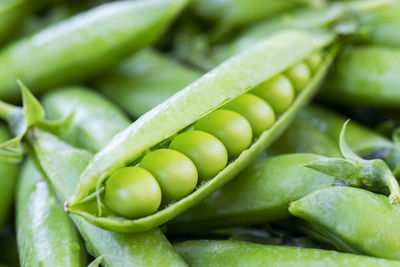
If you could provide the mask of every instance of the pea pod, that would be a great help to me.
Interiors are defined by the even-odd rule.
[[[310,228],[309,232],[319,236],[324,240],[331,243],[341,250],[348,251],[353,253],[362,254],[392,259],[400,259],[399,246],[400,248],[399,208],[389,204],[387,197],[369,192],[361,189],[342,187],[326,187],[315,191],[300,200],[291,203],[289,210],[294,216],[301,218],[310,223]]]
[[[23,166],[19,179],[17,193],[17,220],[16,224],[17,230],[17,241],[21,266],[86,266],[88,263],[88,257],[80,238],[79,234],[69,216],[64,212],[63,208],[50,184],[39,171],[35,167],[32,160],[28,160]]]
[[[200,241],[188,241],[175,245],[178,251],[191,266],[264,266],[322,266],[344,266],[348,265],[355,266],[399,266],[398,262],[394,261],[363,256],[349,254],[332,251],[316,249],[297,248],[282,246],[261,245],[238,241],[223,241],[204,240]]]
[[[167,226],[168,231],[182,233],[201,232],[207,230],[233,226],[257,224],[282,219],[289,217],[289,213],[287,209],[290,202],[299,199],[318,188],[333,185],[336,180],[331,176],[325,175],[304,167],[302,165],[324,158],[317,155],[300,153],[271,157],[259,160],[252,164],[232,181],[221,189],[215,192],[198,205],[187,212],[173,219]]]
[[[15,185],[17,178],[17,165],[12,163],[6,162],[0,159],[0,183],[3,189],[4,190],[0,196],[0,229],[2,229],[9,214],[12,204],[13,194]],[[0,123],[0,142],[4,142],[10,138],[10,134],[4,125]]]
[[[19,97],[18,87],[14,80],[20,79],[39,92],[60,85],[84,79],[91,75],[96,74],[123,60],[134,52],[152,43],[183,7],[187,1],[183,0],[154,0],[144,1],[125,1],[115,2],[103,5],[54,25],[38,33],[9,45],[0,54],[0,99],[14,100]]]
[[[400,70],[400,50],[393,48],[374,46],[367,46],[363,47],[350,47],[343,52],[338,59],[332,72],[329,77],[325,87],[322,91],[321,97],[329,101],[354,106],[362,106],[382,108],[391,108],[398,109],[400,106],[399,76],[397,74]],[[373,61],[369,60],[373,57]]]
[[[129,121],[123,113],[100,95],[86,88],[73,87],[59,89],[44,95],[43,102],[46,113],[51,118],[63,117],[74,110],[74,119],[69,130],[63,137],[78,146],[95,152],[101,149],[112,137],[120,129],[129,125]],[[146,266],[150,265],[175,266],[185,266],[184,262],[174,251],[172,247],[159,229],[154,229],[143,233],[129,234],[120,234],[100,229],[94,226],[77,216],[73,216],[76,224],[85,240],[90,253],[96,257],[102,255],[107,266]],[[43,139],[38,140],[39,148],[43,142],[49,145],[44,148],[37,155],[55,188],[62,196],[64,200],[73,192],[79,174],[86,165],[91,156],[86,152],[71,147],[51,136],[46,135]],[[58,153],[64,153],[68,156],[63,156],[61,161],[50,162],[46,161],[49,155],[62,146]],[[74,165],[76,157],[82,160],[78,165]],[[155,258],[153,254],[158,254]]]
[[[108,74],[103,78],[97,79],[93,87],[98,89],[108,97],[123,108],[130,115],[135,118],[139,117],[177,92],[201,76],[201,74],[193,69],[185,68],[178,63],[164,56],[152,49],[145,49],[130,58]]]
[[[109,144],[95,156],[81,176],[78,188],[66,205],[68,211],[82,216],[89,221],[101,227],[111,230],[127,232],[142,231],[153,228],[167,221],[198,203],[207,196],[225,184],[247,165],[280,134],[297,112],[308,100],[316,90],[330,62],[330,55],[325,56],[325,60],[307,86],[297,97],[289,109],[280,115],[276,123],[269,129],[265,131],[243,152],[215,177],[203,184],[194,192],[175,203],[168,206],[152,215],[133,220],[117,216],[105,207],[98,209],[96,204],[103,194],[94,194],[96,190],[101,188],[106,179],[116,170],[139,160],[147,150],[165,141],[181,130],[191,125],[204,116],[217,108],[260,84],[265,81],[274,83],[279,78],[283,76],[276,76],[299,61],[304,60],[316,50],[320,50],[330,44],[334,38],[331,34],[325,33],[315,34],[302,31],[286,31],[278,34],[261,42],[252,48],[232,58],[181,91],[137,120],[126,129],[113,138]],[[293,47],[296,47],[296,53],[293,53]]]

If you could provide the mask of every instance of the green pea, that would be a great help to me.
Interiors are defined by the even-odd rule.
[[[222,142],[211,134],[201,131],[192,130],[179,135],[172,141],[169,147],[182,153],[189,157],[194,163],[199,174],[199,179],[204,180],[215,176],[226,166],[228,159],[227,151]]]
[[[273,78],[262,83],[252,90],[251,92],[259,96],[268,102],[276,113],[282,113],[291,105],[294,100],[295,94],[293,86],[289,79],[283,75],[278,75]]]
[[[251,127],[249,123],[244,117],[237,113],[233,111],[222,109],[216,110],[204,117],[199,120],[195,123],[195,129],[207,132],[217,137],[223,143],[226,148],[229,157],[233,158],[237,156],[244,150],[250,146],[252,139],[252,131]]]
[[[105,187],[105,200],[107,205],[115,212],[123,216],[130,218],[136,218],[149,215],[157,211],[161,202],[161,190],[156,180],[151,173],[144,169],[137,167],[126,167],[115,171],[107,181]]]
[[[254,136],[258,136],[264,131],[269,128],[274,124],[275,120],[275,115],[273,110],[268,103],[259,97],[255,95],[247,93],[240,96],[236,98],[224,106],[224,108],[234,111],[240,114],[246,118],[249,122],[252,128]]]
[[[319,66],[322,62],[323,60],[322,56],[320,52],[314,52],[313,54],[309,56],[306,60],[306,62],[310,68],[310,69],[313,73],[317,70]]]
[[[190,159],[180,152],[170,149],[159,149],[147,154],[140,163],[140,167],[144,168],[151,172],[157,180],[161,189],[164,202],[167,202],[183,198],[194,190],[198,180],[198,174],[195,165]]]
[[[311,78],[311,73],[310,69],[306,63],[302,62],[290,68],[286,73],[288,77],[292,82],[296,92],[300,92],[306,87],[308,83]]]

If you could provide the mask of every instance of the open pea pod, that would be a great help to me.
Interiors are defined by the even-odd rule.
[[[383,266],[388,267],[400,265],[397,261],[376,258],[318,249],[296,248],[284,246],[263,245],[240,241],[212,240],[201,240],[199,241],[189,241],[181,243],[175,245],[178,251],[189,264],[194,267],[223,266],[267,266],[284,267],[289,266],[310,267],[329,266],[333,267],[350,266]]]
[[[330,243],[334,245],[339,249],[354,253],[399,260],[400,258],[400,211],[398,207],[389,204],[387,197],[369,192],[365,190],[361,189],[346,187],[325,187],[317,190],[297,201],[291,203],[289,210],[291,214],[308,222],[305,229],[310,234],[314,237]]]
[[[134,52],[153,43],[166,27],[185,5],[187,0],[144,0],[140,1],[118,1],[105,4],[56,24],[33,35],[10,44],[0,52],[0,99],[15,100],[19,97],[18,87],[14,81],[18,78],[38,92],[80,80],[103,71],[123,60]]]
[[[253,140],[249,148],[243,151],[215,176],[202,184],[192,193],[178,201],[165,206],[154,214],[136,219],[130,219],[119,216],[111,211],[107,206],[101,204],[104,195],[101,193],[104,182],[115,171],[122,167],[138,162],[145,153],[163,143],[180,131],[190,126],[198,120],[212,111],[261,84],[269,81],[295,64],[307,58],[316,51],[321,51],[334,42],[335,36],[328,33],[314,33],[302,31],[285,31],[261,42],[250,49],[232,58],[219,66],[141,117],[126,129],[114,137],[109,144],[98,153],[94,157],[82,174],[76,191],[66,204],[66,208],[70,213],[80,215],[97,226],[107,229],[124,232],[144,231],[160,225],[186,210],[192,207],[233,178],[239,172],[245,167],[281,133],[298,111],[315,93],[330,64],[333,56],[329,53],[323,56],[323,61],[307,84],[287,110],[279,115],[277,121],[270,127]],[[332,53],[337,50],[333,48]]]

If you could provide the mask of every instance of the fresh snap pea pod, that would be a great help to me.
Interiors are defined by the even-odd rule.
[[[50,118],[57,118],[68,116],[73,109],[74,117],[69,130],[63,137],[81,147],[96,152],[106,145],[111,138],[119,131],[129,125],[129,121],[123,113],[99,94],[86,88],[78,87],[70,87],[56,90],[43,96],[44,109]],[[77,225],[89,248],[90,253],[96,257],[102,255],[107,266],[143,266],[154,265],[171,266],[185,266],[181,258],[175,253],[172,247],[158,228],[144,233],[130,234],[120,234],[95,227],[80,217],[74,216],[74,221]],[[80,172],[85,164],[74,166],[73,157],[82,157],[83,152],[65,145],[64,152],[71,156],[63,157],[62,162],[46,163],[45,171],[49,173],[48,177],[55,186],[56,190],[63,190],[62,196],[64,200],[72,193]],[[38,154],[39,160],[46,159],[46,155],[50,155],[63,144],[60,140],[50,138],[37,141],[42,142],[54,143],[50,151],[46,150],[42,153]],[[63,175],[57,164],[65,165],[64,170],[74,174]],[[89,157],[84,157],[83,162],[87,163]],[[150,248],[156,243],[156,249]],[[70,183],[69,190],[65,188]],[[150,256],[153,252],[156,256]]]
[[[141,1],[122,1],[105,4],[59,23],[31,36],[16,42],[3,49],[0,54],[0,99],[14,100],[19,97],[18,87],[15,80],[20,79],[39,92],[57,86],[86,78],[86,77],[100,72],[121,61],[134,52],[152,43],[183,7],[187,1],[183,0],[143,0]]]
[[[130,125],[130,120],[113,104],[97,93],[83,87],[66,87],[48,93],[43,97],[42,101],[45,112],[49,119],[58,119],[66,117],[73,112],[73,119],[67,132],[62,134],[62,138],[71,144],[75,146],[83,148],[93,152],[97,152],[109,142],[113,136],[125,128]]]
[[[177,217],[168,224],[167,228],[169,232],[177,232],[186,233],[233,226],[254,224],[267,222],[286,218],[290,215],[287,209],[290,202],[301,198],[317,188],[333,185],[335,181],[334,177],[322,174],[310,169],[303,167],[303,165],[324,158],[318,155],[298,153],[277,156],[259,160],[252,164],[232,181],[221,189],[215,192],[191,210]]]
[[[378,257],[394,259],[400,260],[400,211],[398,207],[390,205],[386,196],[375,194],[361,189],[346,187],[325,187],[317,190],[297,201],[291,203],[289,210],[292,215],[303,219],[309,222],[309,232],[314,236],[319,236],[325,241],[329,242],[342,250],[360,254],[364,254]]]
[[[189,68],[185,67],[161,54],[152,49],[144,49],[133,56],[119,66],[104,77],[96,80],[93,87],[98,89],[108,97],[123,108],[131,116],[137,118],[139,117],[200,77],[201,73]]]
[[[337,61],[333,70],[330,74],[321,95],[325,100],[337,103],[354,106],[363,106],[381,108],[389,108],[400,109],[400,79],[398,74],[400,70],[400,50],[396,48],[392,48],[375,46],[366,46],[364,47],[350,47],[343,51]]]
[[[0,160],[0,184],[2,185],[3,191],[0,195],[0,229],[2,229],[11,209],[14,190],[15,185],[17,178],[17,165],[6,161]],[[3,124],[0,124],[0,142],[3,142],[9,139],[11,135]]]
[[[285,89],[287,84],[291,87],[289,79],[278,75],[295,64],[309,57],[315,51],[320,50],[333,42],[334,36],[327,33],[311,33],[303,31],[285,31],[261,42],[252,48],[232,58],[219,66],[141,117],[126,129],[113,138],[109,144],[95,156],[81,176],[78,188],[75,193],[66,204],[67,211],[80,215],[89,221],[101,227],[111,230],[127,232],[142,231],[150,229],[160,225],[193,206],[225,184],[247,165],[281,133],[297,112],[308,100],[316,90],[330,63],[330,55],[326,55],[323,62],[308,84],[289,107],[283,107],[284,102],[278,101],[269,102],[278,112],[285,108],[289,109],[280,114],[276,122],[267,130],[251,143],[249,148],[243,151],[214,177],[204,183],[192,193],[176,202],[167,206],[154,214],[133,220],[116,215],[108,207],[103,205],[101,209],[96,208],[104,194],[95,190],[102,188],[106,179],[120,168],[139,160],[145,152],[174,135],[179,131],[191,125],[208,113],[216,115],[210,112],[253,88],[258,89],[263,87],[254,88],[263,82],[280,83],[275,89],[282,85]],[[270,95],[271,99],[287,92],[279,89]],[[198,127],[208,127],[199,123]]]
[[[32,160],[28,159],[24,164],[19,179],[17,193],[16,223],[17,241],[21,266],[86,266],[89,261],[85,250],[78,232],[69,217],[64,211],[63,208],[50,184],[35,167]]]
[[[295,266],[314,267],[325,266],[336,267],[347,266],[400,266],[400,262],[396,261],[356,255],[326,250],[316,249],[298,248],[282,246],[262,245],[239,241],[223,241],[204,240],[200,241],[188,241],[174,245],[178,251],[189,264],[194,267],[199,266],[203,267],[212,266],[274,266],[278,267]]]

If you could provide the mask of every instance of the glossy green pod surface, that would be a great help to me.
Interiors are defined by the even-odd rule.
[[[172,232],[181,232],[186,233],[226,227],[263,223],[289,217],[290,215],[287,209],[290,202],[301,198],[316,189],[322,187],[330,186],[334,184],[335,178],[301,166],[324,157],[316,155],[298,153],[300,154],[290,154],[272,157],[256,161],[239,174],[235,179],[225,186],[211,195],[194,208],[172,220],[167,226],[167,229]]]
[[[201,73],[193,69],[185,67],[152,49],[144,49],[133,56],[102,78],[95,80],[94,88],[98,89],[104,94],[120,106],[132,117],[137,118],[164,101],[200,77]]]
[[[58,119],[66,117],[73,112],[73,120],[67,132],[62,134],[62,138],[74,146],[83,148],[93,152],[97,152],[110,141],[113,136],[125,128],[130,124],[130,120],[125,115],[122,111],[102,96],[95,92],[83,87],[65,87],[45,94],[42,100],[43,106],[49,119]]]
[[[86,266],[89,261],[80,236],[69,216],[64,212],[62,203],[60,202],[50,184],[36,168],[32,160],[28,159],[23,166],[19,179],[17,191],[16,221],[17,241],[21,266],[46,266],[50,267],[55,266]]]
[[[349,252],[393,259],[400,259],[400,212],[399,207],[389,204],[388,198],[382,195],[375,194],[365,190],[361,189],[346,187],[326,187],[315,191],[303,198],[292,203],[289,208],[292,215],[303,219],[309,222],[311,231],[322,238],[326,241],[330,242],[338,248]]]
[[[14,194],[14,190],[17,179],[17,172],[18,166],[15,164],[1,160],[0,161],[0,182],[3,191],[0,195],[0,229],[3,227],[11,209]],[[8,140],[11,136],[6,127],[2,124],[0,124],[0,143]]]
[[[140,1],[122,1],[105,4],[59,23],[31,36],[16,42],[3,49],[0,54],[0,99],[14,100],[19,97],[19,91],[15,79],[19,79],[38,92],[57,86],[86,78],[86,77],[100,72],[121,61],[134,52],[154,42],[164,29],[184,6],[186,2],[185,0],[144,0]]]
[[[52,118],[58,119],[67,116],[73,109],[74,117],[70,129],[63,137],[69,141],[74,140],[73,143],[79,147],[96,152],[106,145],[116,132],[129,125],[129,120],[120,110],[99,94],[86,88],[69,87],[57,90],[44,95],[43,102],[46,113]],[[121,234],[104,230],[94,226],[78,216],[74,216],[74,220],[86,242],[89,252],[96,257],[101,255],[105,256],[103,261],[109,266],[147,266],[151,265],[164,266],[186,266],[181,258],[176,254],[168,241],[159,229],[154,229],[143,233],[129,234]],[[86,165],[90,157],[82,150],[78,150],[64,144],[67,155],[61,162],[54,162],[44,169],[49,171],[49,178],[57,190],[64,190],[62,196],[64,200],[72,193],[80,172]],[[63,146],[63,142],[49,136],[49,143],[53,143],[55,149],[59,146]],[[46,150],[42,153],[38,154],[39,160],[54,152]],[[64,175],[61,169],[56,167],[65,163],[65,173],[70,168],[69,175]],[[74,154],[84,162],[74,166]],[[65,191],[64,186],[68,186],[69,190]],[[158,256],[151,256],[152,252]]]
[[[280,267],[295,266],[313,267],[326,266],[332,267],[351,266],[383,266],[387,267],[394,266],[400,266],[400,262],[388,260],[337,252],[333,251],[317,249],[298,248],[282,246],[263,245],[239,241],[221,241],[204,240],[200,241],[188,241],[175,245],[178,251],[190,265],[194,267],[221,266],[270,266]]]
[[[345,50],[339,57],[333,70],[328,77],[328,80],[325,87],[321,92],[321,97],[329,101],[354,106],[362,106],[384,108],[400,108],[400,76],[398,74],[400,70],[400,49],[394,48],[374,46],[366,46],[364,47],[351,47]]]
[[[138,160],[147,150],[175,134],[210,112],[232,99],[244,93],[266,80],[280,73],[297,62],[309,56],[313,51],[321,49],[333,41],[334,36],[325,33],[317,34],[301,31],[285,31],[261,42],[252,48],[228,60],[140,118],[126,129],[113,138],[109,144],[95,156],[81,176],[79,185],[73,197],[67,203],[68,210],[72,213],[81,215],[91,222],[106,229],[127,232],[141,231],[153,228],[165,222],[193,206],[217,189],[225,184],[247,165],[281,133],[297,112],[315,92],[330,63],[330,56],[327,56],[325,61],[308,85],[296,99],[290,108],[282,114],[274,125],[259,136],[253,144],[216,176],[201,186],[190,195],[150,216],[134,220],[118,217],[104,207],[101,212],[106,215],[98,216],[96,205],[96,199],[92,198],[84,203],[78,204],[84,199],[101,187],[106,178],[115,170]],[[292,47],[296,47],[295,53],[286,53],[292,51]]]

